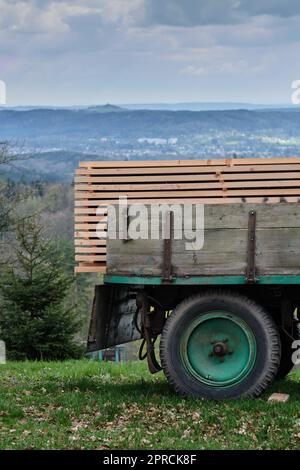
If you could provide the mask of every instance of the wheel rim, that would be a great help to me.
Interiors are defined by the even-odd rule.
[[[202,315],[191,323],[183,333],[180,345],[181,358],[186,369],[198,380],[204,384],[213,387],[227,387],[239,384],[249,375],[254,366],[256,359],[256,343],[255,338],[251,329],[244,321],[235,315],[224,311],[213,311]]]

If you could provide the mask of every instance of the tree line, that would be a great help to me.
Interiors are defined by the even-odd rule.
[[[10,153],[9,146],[5,143],[0,143],[0,251],[1,255],[0,268],[0,339],[5,341],[9,359],[56,360],[81,357],[84,349],[81,339],[81,332],[86,330],[88,303],[92,287],[83,279],[76,282],[73,273],[73,242],[71,234],[73,222],[72,217],[72,187],[67,191],[60,191],[57,187],[41,182],[29,185],[13,182],[3,175],[1,168],[7,173],[7,167],[16,163],[18,157]]]

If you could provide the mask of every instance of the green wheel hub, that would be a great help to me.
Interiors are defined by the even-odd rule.
[[[190,323],[183,333],[180,345],[180,351],[182,360],[185,367],[197,380],[206,385],[213,387],[227,387],[239,384],[249,375],[254,366],[256,359],[256,343],[255,338],[251,329],[241,318],[231,313],[223,311],[213,311],[200,315],[197,319]]]

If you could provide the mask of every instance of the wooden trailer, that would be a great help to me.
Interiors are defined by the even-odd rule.
[[[254,159],[128,162],[85,162],[80,165],[75,182],[75,237],[77,272],[96,272],[104,274],[103,283],[96,288],[88,342],[89,352],[143,338],[140,356],[146,356],[151,373],[163,370],[171,385],[182,395],[214,398],[257,397],[275,380],[283,377],[293,369],[299,337],[298,306],[300,302],[300,158]],[[160,337],[160,360],[156,358],[154,342]]]

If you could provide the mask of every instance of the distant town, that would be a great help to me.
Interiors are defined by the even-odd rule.
[[[77,108],[38,108],[0,109],[0,141],[8,142],[12,151],[24,157],[15,168],[9,168],[9,176],[14,179],[23,178],[30,180],[72,181],[74,170],[80,160],[109,160],[186,159],[300,156],[300,108],[282,108],[227,109],[201,111],[158,109],[130,109],[109,105]]]

